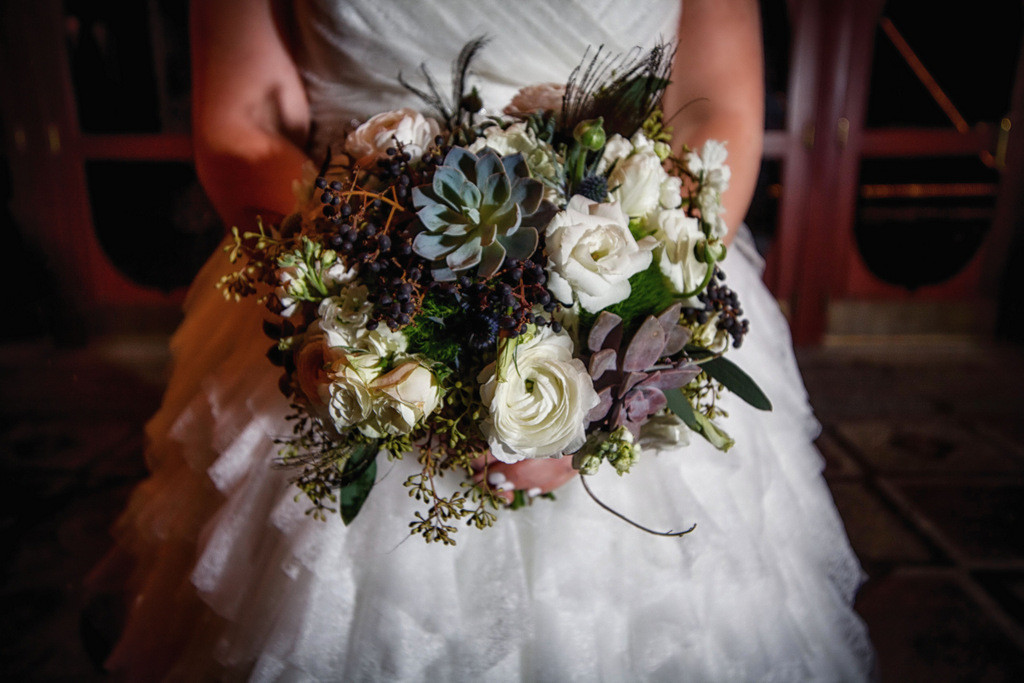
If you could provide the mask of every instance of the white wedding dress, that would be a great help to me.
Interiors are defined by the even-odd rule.
[[[401,485],[413,463],[381,463],[378,484],[352,526],[310,519],[284,471],[272,468],[276,437],[288,433],[288,404],[277,389],[278,371],[263,358],[269,342],[260,332],[261,312],[253,302],[227,303],[213,284],[230,267],[220,252],[204,267],[188,296],[185,321],[171,342],[177,363],[161,409],[148,425],[150,478],[138,487],[116,529],[120,548],[136,555],[130,620],[108,664],[144,681],[164,674],[175,680],[482,681],[855,681],[870,678],[873,654],[864,626],[850,606],[863,576],[820,472],[823,461],[811,444],[818,430],[798,374],[785,321],[760,280],[759,261],[746,235],[724,263],[731,287],[740,294],[752,328],[743,348],[730,356],[759,382],[774,403],[774,413],[761,413],[727,397],[729,431],[737,446],[722,454],[695,436],[689,446],[644,455],[634,471],[621,479],[608,468],[590,480],[595,493],[623,513],[654,528],[697,528],[682,538],[656,537],[637,530],[595,505],[576,480],[524,510],[503,512],[491,530],[462,529],[453,548],[409,537],[407,525],[418,506]],[[399,72],[415,83],[421,61],[446,85],[451,61],[466,40],[486,33],[492,38],[473,69],[487,106],[498,110],[522,84],[564,80],[590,45],[618,51],[672,37],[679,10],[675,0],[613,3],[604,1],[305,0],[295,10],[319,147],[336,129],[384,109],[418,104],[395,80]]]

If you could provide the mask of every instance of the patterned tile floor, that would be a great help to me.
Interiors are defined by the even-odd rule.
[[[800,360],[812,401],[825,428],[818,443],[826,462],[825,473],[855,548],[870,578],[859,594],[856,607],[867,622],[878,651],[882,681],[1024,681],[1024,350],[991,346],[905,345],[829,347],[801,352]],[[143,474],[141,425],[158,404],[167,367],[166,338],[109,338],[79,349],[60,349],[44,341],[0,344],[0,476],[2,572],[0,600],[5,609],[0,632],[0,677],[4,680],[106,680],[92,665],[79,623],[83,600],[80,581],[108,547],[108,528],[134,484]]]

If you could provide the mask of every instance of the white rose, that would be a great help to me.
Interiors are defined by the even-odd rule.
[[[295,367],[295,375],[302,392],[313,407],[323,407],[330,401],[329,388],[331,380],[328,368],[340,355],[332,350],[327,344],[324,335],[319,333],[306,334],[301,347],[294,355]]]
[[[631,137],[630,142],[634,153],[655,154],[656,143],[645,135],[642,131],[638,131]]]
[[[340,295],[323,299],[318,307],[319,325],[326,335],[328,346],[357,348],[359,339],[366,332],[365,327],[373,307],[366,299],[368,289],[364,286],[355,286],[342,289]]]
[[[657,214],[655,223],[657,228],[654,236],[658,241],[657,260],[660,271],[671,283],[676,292],[681,294],[693,290],[702,283],[707,273],[708,265],[699,260],[695,253],[696,244],[705,239],[698,219],[687,215],[680,209],[663,210]],[[700,305],[693,296],[687,305],[694,306]]]
[[[489,409],[489,417],[480,425],[494,457],[503,462],[511,463],[530,458],[558,457],[579,449],[585,441],[586,414],[600,401],[583,361],[573,357],[573,343],[566,333],[554,333],[546,326],[531,338],[516,346],[514,360],[509,366],[503,381],[499,381],[494,362],[478,376],[483,403]]]
[[[633,147],[629,140],[618,134],[613,134],[607,141],[597,168],[598,173],[603,174],[617,162],[626,158],[633,152]]]
[[[631,155],[617,164],[608,177],[608,185],[611,190],[611,196],[622,206],[622,210],[630,217],[643,217],[659,208],[662,192],[662,184],[667,180],[668,175],[657,155],[650,151]]]
[[[345,354],[342,359],[332,364],[329,374],[331,380],[327,390],[328,396],[327,407],[333,425],[339,432],[362,423],[369,416],[370,392],[366,383],[368,374],[372,374],[370,367],[360,367],[367,364],[368,359]]]
[[[407,361],[371,382],[369,386],[372,402],[367,420],[360,426],[360,431],[374,438],[380,438],[388,434],[408,434],[419,421],[436,410],[440,401],[440,391],[435,377],[431,371],[417,361]]]
[[[572,302],[574,294],[585,309],[593,313],[627,298],[632,290],[628,281],[631,276],[646,269],[651,264],[651,252],[657,243],[653,237],[646,237],[638,242],[630,232],[627,217],[617,204],[601,204],[578,195],[571,199],[566,209],[556,214],[546,229],[546,243],[549,257],[548,272],[548,289],[563,302]]]
[[[377,114],[361,125],[346,138],[345,151],[352,155],[360,164],[368,164],[375,160],[386,156],[386,150],[396,146],[396,141],[402,143],[406,152],[414,159],[421,157],[423,153],[440,131],[438,123],[409,108]]]
[[[366,328],[373,305],[366,301],[367,290],[364,285],[343,288],[338,296],[330,297],[323,300],[318,308],[319,326],[325,334],[329,346],[364,350],[383,357],[391,354],[403,352],[408,344],[402,332],[392,331],[383,326],[371,331]]]
[[[545,83],[527,86],[519,90],[508,105],[504,108],[504,113],[511,116],[526,117],[538,111],[561,111],[562,102],[565,92],[565,85],[558,83]]]

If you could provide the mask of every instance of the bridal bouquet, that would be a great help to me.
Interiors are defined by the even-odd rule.
[[[453,68],[453,94],[445,98],[425,68],[423,88],[401,81],[435,110],[432,118],[408,109],[378,113],[338,141],[298,211],[276,225],[259,224],[255,231],[234,232],[229,257],[240,267],[219,283],[227,297],[259,296],[272,315],[263,328],[273,342],[267,357],[282,368],[280,388],[293,402],[294,433],[281,441],[280,463],[297,468],[296,483],[317,517],[336,511],[350,524],[375,483],[378,457],[416,457],[423,469],[404,483],[424,506],[410,526],[427,540],[451,543],[457,519],[481,528],[494,524],[497,508],[527,504],[538,491],[504,491],[475,483],[487,479],[488,462],[567,457],[583,476],[607,466],[625,474],[647,446],[678,442],[693,430],[724,451],[733,443],[716,421],[725,415],[716,402],[724,386],[763,410],[771,405],[749,377],[723,356],[730,346],[739,346],[749,326],[719,264],[726,255],[720,195],[730,180],[723,145],[710,140],[700,149],[673,154],[658,102],[668,81],[671,53],[663,46],[621,57],[591,54],[565,83],[524,87],[500,116],[484,113],[475,89],[466,90],[468,68],[481,40],[465,47]],[[438,480],[448,471],[462,476],[462,486],[443,488]]]

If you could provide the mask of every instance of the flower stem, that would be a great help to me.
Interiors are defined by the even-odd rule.
[[[610,507],[595,496],[586,481],[587,475],[581,474],[579,478],[588,495],[602,508],[635,527],[653,535],[672,537],[680,537],[693,531],[696,527],[695,523],[688,529],[678,532],[671,530],[666,532],[653,530],[636,522]]]

